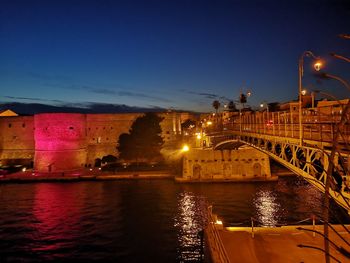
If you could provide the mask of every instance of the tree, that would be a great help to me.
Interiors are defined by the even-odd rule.
[[[186,121],[181,124],[181,126],[182,130],[187,129],[188,129],[192,128],[196,126],[196,121],[189,119],[186,120]]]
[[[220,102],[218,100],[214,100],[212,104],[212,105],[216,111],[216,113],[217,113],[220,106]]]
[[[239,99],[240,103],[242,103],[243,104],[247,102],[247,96],[245,94],[241,93]]]
[[[154,113],[146,113],[145,115],[137,118],[132,125],[128,133],[124,133],[120,135],[117,148],[120,154],[119,157],[125,160],[135,161],[139,164],[139,160],[151,162],[149,161],[161,160],[162,156],[160,152],[162,146],[164,142],[161,136],[161,128],[160,123],[163,119],[163,118]]]
[[[117,157],[116,157],[112,155],[106,155],[108,156],[103,156],[102,161],[101,159],[102,163],[113,163],[117,161]]]
[[[229,101],[228,108],[230,112],[232,112],[236,111],[236,107],[233,101],[231,101],[233,100]]]

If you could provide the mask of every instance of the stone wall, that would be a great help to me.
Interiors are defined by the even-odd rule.
[[[0,164],[5,165],[11,162],[10,160],[15,162],[21,160],[21,162],[31,162],[34,157],[34,128],[33,117],[29,116],[20,116],[16,117],[0,117]]]
[[[30,162],[34,161],[34,168],[41,171],[58,171],[76,169],[87,166],[93,166],[96,159],[108,155],[118,156],[117,147],[119,136],[123,133],[128,133],[131,126],[136,118],[143,115],[143,113],[101,114],[50,113],[31,116],[3,117],[0,118],[0,163],[5,164],[9,162],[22,163],[24,159]],[[181,133],[181,123],[187,119],[193,116],[186,113],[167,112],[159,114],[164,118],[161,124],[163,137],[166,145],[175,141]]]
[[[86,162],[87,149],[86,130],[86,115],[82,114],[52,113],[48,114],[38,114],[34,116],[34,121],[35,133],[34,131],[35,149],[34,166],[36,170],[46,172],[61,171],[74,170],[83,168]]]
[[[86,117],[87,139],[87,165],[93,166],[95,162],[95,159],[108,155],[118,156],[117,145],[119,137],[122,133],[128,133],[130,128],[132,124],[138,117],[144,115],[141,113],[133,113],[131,114],[87,114]]]
[[[240,180],[269,179],[271,178],[269,158],[266,154],[247,146],[243,146],[237,150],[231,150],[215,151],[211,149],[192,149],[184,155],[183,164],[183,180],[195,181],[198,180]]]

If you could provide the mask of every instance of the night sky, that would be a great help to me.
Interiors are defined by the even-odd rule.
[[[338,34],[350,34],[350,1],[226,1],[166,1],[116,1],[99,0],[95,1],[60,1],[0,0],[0,102],[35,102],[56,105],[85,105],[97,103],[109,103],[143,107],[157,107],[199,111],[210,111],[212,101],[217,98],[223,102],[227,99],[237,99],[241,90],[250,90],[253,94],[248,103],[253,108],[263,102],[289,101],[297,98],[298,84],[298,59],[305,50],[310,50],[322,57],[327,65],[325,71],[350,81],[350,64],[330,57],[330,51],[350,58],[350,40],[339,38]],[[312,59],[306,57],[303,84],[311,89],[320,89],[331,93],[339,98],[350,97],[343,86],[332,80],[317,80],[311,70]]]

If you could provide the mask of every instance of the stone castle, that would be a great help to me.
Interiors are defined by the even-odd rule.
[[[136,118],[143,115],[142,113],[98,114],[60,113],[45,113],[32,116],[20,116],[0,117],[0,164],[33,164],[35,171],[50,172],[54,172],[80,169],[84,167],[93,167],[96,160],[108,155],[118,156],[117,147],[119,136],[123,133],[128,133],[129,129]],[[166,145],[171,145],[181,134],[181,123],[194,116],[188,113],[166,112],[158,114],[165,119],[161,123],[162,132],[162,136]]]

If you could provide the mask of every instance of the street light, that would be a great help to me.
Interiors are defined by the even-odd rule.
[[[316,60],[317,60],[315,64],[314,62],[314,67],[316,71],[319,71],[321,69],[322,65],[322,63],[319,58],[314,55],[311,51],[305,51],[301,56],[299,59],[298,71],[299,75],[298,91],[299,103],[299,142],[301,146],[303,143],[303,135],[302,116],[302,85],[303,69],[304,57],[311,57]]]
[[[331,53],[329,54],[333,57],[347,62],[350,63],[350,58],[343,56],[335,53]]]
[[[186,143],[185,146],[184,144],[181,150],[183,152],[188,152],[189,151],[189,147]]]
[[[263,122],[264,134],[266,131],[266,126],[269,126],[270,122],[269,117],[269,107],[267,103],[266,102],[262,102],[260,105],[261,109],[262,108],[266,107],[267,116],[267,120],[265,124],[264,115],[264,111],[263,114]]]
[[[329,165],[326,172],[327,175],[325,185],[325,192],[324,205],[326,208],[324,211],[324,235],[328,238],[329,206],[329,201],[330,175],[332,175],[334,164],[334,159],[337,149],[339,141],[338,141],[340,134],[340,128],[345,125],[347,119],[347,115],[350,108],[350,102],[348,101],[342,113],[341,119],[336,130],[336,132],[333,138],[333,143],[331,151],[328,157],[329,161]],[[345,80],[338,76],[333,75],[331,74],[323,73],[319,75],[324,78],[328,78],[333,79],[338,81],[344,85],[349,92],[350,90],[350,86],[349,82]],[[326,258],[326,262],[329,262],[329,242],[326,238],[324,243]]]
[[[267,114],[269,113],[269,107],[267,103],[265,102],[264,102],[260,104],[260,107],[263,108],[266,106]]]
[[[346,39],[350,39],[350,34],[339,34],[338,36],[341,38]]]
[[[338,81],[344,85],[349,92],[350,90],[350,85],[348,81],[338,76],[331,74],[326,73],[323,73],[319,74],[319,77],[327,79],[333,79]]]
[[[242,92],[242,90],[241,90],[239,98],[239,102],[241,103],[241,108],[239,109],[240,123],[240,135],[242,131],[242,109],[244,109],[244,104],[247,103],[247,98],[249,98],[252,94],[250,90],[247,90],[246,93]]]

